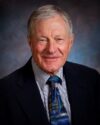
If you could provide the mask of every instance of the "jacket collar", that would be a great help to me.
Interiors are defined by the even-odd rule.
[[[38,124],[40,119],[41,123],[41,125],[43,121],[43,124],[48,124],[48,121],[45,109],[43,105],[39,91],[37,85],[35,81],[34,74],[32,70],[31,62],[31,58],[26,65],[21,69],[20,78],[19,83],[18,81],[17,94],[17,98],[21,106],[26,114],[30,120],[32,124]]]

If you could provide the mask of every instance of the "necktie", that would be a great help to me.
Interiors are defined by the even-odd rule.
[[[67,111],[65,109],[62,101],[61,98],[58,88],[57,89],[56,84],[61,84],[62,82],[62,80],[57,76],[52,76],[48,79],[47,83],[49,86],[49,90],[48,101],[48,105],[49,111],[50,121],[51,125],[70,125],[69,118],[67,114]]]

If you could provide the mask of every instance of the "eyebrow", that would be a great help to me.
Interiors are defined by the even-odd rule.
[[[36,38],[48,38],[45,36],[39,36]]]
[[[61,35],[57,35],[54,37],[64,37]]]

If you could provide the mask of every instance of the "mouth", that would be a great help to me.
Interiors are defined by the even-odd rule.
[[[49,56],[51,57],[47,56],[49,57],[46,56],[44,57],[43,57],[46,62],[53,62],[57,61],[60,57],[56,56]]]

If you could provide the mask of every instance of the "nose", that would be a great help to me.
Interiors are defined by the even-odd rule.
[[[47,47],[48,54],[49,52],[51,54],[56,52],[57,46],[54,40],[49,40]]]

